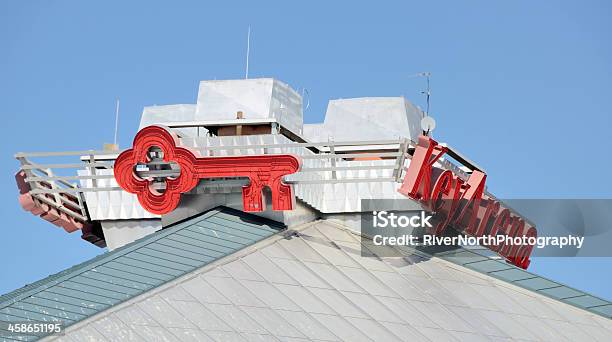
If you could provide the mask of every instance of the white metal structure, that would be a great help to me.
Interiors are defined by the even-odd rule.
[[[286,84],[273,79],[247,79],[223,81],[201,81],[197,104],[185,104],[144,107],[139,129],[154,124],[167,126],[178,134],[182,146],[195,150],[202,156],[255,155],[289,153],[297,155],[302,159],[302,169],[297,173],[286,177],[286,182],[293,185],[295,194],[302,204],[318,213],[327,214],[359,213],[362,199],[404,199],[397,191],[405,169],[409,164],[416,137],[421,134],[419,110],[403,98],[367,98],[330,100],[324,123],[303,125],[302,97]],[[143,209],[134,195],[125,192],[118,186],[113,174],[113,163],[120,151],[88,151],[21,153],[16,155],[29,187],[28,193],[41,202],[80,222],[100,222],[103,230],[108,233],[114,228],[127,226],[119,220],[155,220],[168,223],[180,220],[181,216],[166,220]],[[220,179],[213,182],[205,180],[190,193],[197,198],[180,205],[190,214],[189,206],[196,205],[199,211],[204,200],[224,206],[238,202],[244,180]],[[442,166],[466,177],[471,169],[482,169],[451,149],[450,155],[459,163],[441,160]],[[80,157],[80,163],[65,163],[68,156]],[[118,243],[110,244],[118,246],[131,239],[118,235]],[[154,224],[148,233],[159,229],[159,224]],[[286,215],[280,221],[295,220]],[[149,221],[137,229],[152,226]]]

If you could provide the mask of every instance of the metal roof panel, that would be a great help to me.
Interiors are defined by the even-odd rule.
[[[220,207],[167,227],[161,231],[49,277],[0,297],[0,312],[6,320],[27,320],[38,321],[61,320],[68,326],[96,314],[105,309],[130,299],[180,276],[195,270],[211,262],[268,237],[285,228],[282,224],[224,207]],[[163,302],[156,302],[153,306],[144,302],[143,309],[153,317],[169,319],[167,312],[156,315]],[[116,332],[106,331],[105,338],[126,337],[138,340],[140,336],[122,334],[120,330]],[[185,328],[193,326],[186,323]]]

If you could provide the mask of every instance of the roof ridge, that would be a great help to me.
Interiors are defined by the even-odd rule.
[[[30,284],[0,296],[0,314],[6,318],[24,320],[36,320],[36,317],[47,317],[51,320],[65,320],[70,325],[162,285],[167,282],[245,248],[273,235],[286,227],[281,223],[223,206],[219,206],[172,224],[157,232],[109,252],[102,254]],[[49,290],[46,297],[51,296],[50,300],[58,304],[43,310],[31,309],[29,303],[25,309],[22,305],[13,306],[26,298],[33,298],[34,303],[38,298],[45,298],[38,295]],[[80,311],[74,315],[57,315],[56,311],[66,304],[92,309],[96,312],[90,315]],[[97,282],[108,283],[108,293],[101,294],[97,291],[88,291]],[[126,264],[126,269],[113,270],[107,265],[119,261]],[[76,300],[68,300],[64,292],[74,293]],[[132,274],[126,279],[125,273]]]

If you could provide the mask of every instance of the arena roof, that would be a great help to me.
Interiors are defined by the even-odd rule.
[[[278,223],[236,210],[219,207],[18,290],[0,297],[1,320],[62,320],[69,326],[66,335],[58,337],[59,341],[106,340],[324,340],[379,340],[498,339],[502,338],[543,340],[584,339],[606,340],[612,332],[612,321],[550,298],[561,292],[554,285],[543,288],[539,285],[549,281],[499,261],[475,255],[470,261],[456,253],[444,252],[434,256],[418,251],[383,251],[346,228],[331,221],[316,221],[288,231]],[[578,291],[577,298],[588,295]],[[36,340],[34,335],[24,340]]]

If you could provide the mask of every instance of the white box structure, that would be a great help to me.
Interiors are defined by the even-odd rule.
[[[242,112],[245,119],[274,119],[284,127],[297,134],[301,134],[303,122],[302,97],[294,90],[286,84],[271,78],[264,78],[260,79],[205,81],[200,82],[194,121],[221,120],[236,119],[237,112]]]
[[[319,124],[304,124],[304,138],[314,142],[362,140],[376,140],[400,138],[407,138],[415,141],[421,133],[420,123],[422,116],[422,112],[403,97],[368,97],[364,98],[337,99],[329,101],[324,122]]]

